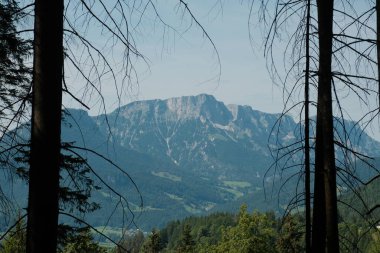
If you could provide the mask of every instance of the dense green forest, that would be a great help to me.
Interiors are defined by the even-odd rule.
[[[169,222],[165,227],[147,232],[140,230],[127,230],[119,243],[121,246],[115,246],[108,240],[104,238],[100,242],[95,240],[97,232],[85,227],[81,229],[73,236],[69,236],[59,248],[59,253],[79,253],[83,252],[104,253],[178,253],[214,253],[228,252],[245,253],[253,252],[262,253],[272,252],[277,253],[289,253],[304,252],[304,216],[300,213],[277,217],[273,212],[248,212],[247,205],[243,204],[238,213],[215,213],[205,216],[193,216],[180,220]],[[340,220],[339,226],[341,242],[341,252],[349,253],[354,252],[364,252],[373,253],[380,252],[380,232],[378,228],[372,226],[370,222],[366,222],[360,214],[362,206],[358,205],[360,202],[355,194],[351,192],[341,198],[348,203],[356,203],[355,208],[344,205],[339,205],[339,216],[345,218]],[[25,253],[25,224],[22,220],[15,225],[11,232],[3,241],[0,253]],[[360,197],[368,200],[367,204],[374,202],[380,193],[380,186],[363,189]]]
[[[150,232],[145,232],[138,230],[127,232],[120,243],[121,246],[115,247],[110,244],[105,245],[94,241],[93,234],[87,228],[79,232],[79,236],[70,239],[60,248],[59,252],[64,253],[86,252],[101,253],[124,253],[128,252],[135,253],[175,253],[180,252],[187,253],[204,252],[217,253],[226,252],[247,253],[251,252],[264,253],[270,252],[287,253],[304,252],[304,217],[298,214],[290,214],[284,217],[278,217],[272,212],[261,213],[256,211],[248,212],[247,205],[242,205],[238,214],[224,213],[216,213],[200,217],[192,216],[180,221],[173,221],[169,223],[162,229],[154,229]],[[380,252],[380,233],[376,227],[371,228],[350,209],[343,208],[339,214],[346,217],[348,221],[341,221],[339,225],[341,241],[341,252],[366,252],[371,253]],[[24,253],[25,231],[21,221],[5,241],[0,253]],[[375,194],[374,190],[367,194]]]
[[[247,205],[243,204],[238,214],[226,213],[216,213],[199,217],[193,216],[182,220],[172,221],[160,230],[156,229],[148,233],[137,231],[124,237],[121,244],[131,252],[238,252],[277,252],[282,253],[305,252],[305,228],[304,212],[297,212],[282,216],[275,215],[272,211],[264,213],[255,211],[251,212],[247,211]],[[380,232],[378,225],[380,215],[378,211],[369,215],[367,206],[374,206],[380,193],[380,179],[376,179],[374,183],[366,187],[359,187],[340,195],[338,208],[339,214],[339,224],[340,252],[350,253],[355,252],[364,252],[373,253],[380,252]],[[111,252],[128,252],[120,248],[111,250]]]

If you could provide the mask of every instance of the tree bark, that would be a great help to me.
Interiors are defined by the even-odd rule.
[[[376,37],[377,49],[377,58],[378,82],[378,95],[379,111],[380,109],[380,0],[376,0],[376,33],[377,39]]]
[[[306,49],[305,56],[306,60],[305,79],[305,127],[304,131],[305,139],[305,197],[305,249],[306,253],[311,252],[311,205],[310,182],[310,134],[309,105],[309,89],[310,67],[310,9],[311,5],[310,0],[307,0],[306,28],[306,32],[305,43]]]
[[[314,204],[313,231],[313,252],[323,252],[334,253],[339,252],[338,221],[337,214],[336,175],[333,125],[332,100],[332,49],[333,27],[333,11],[334,1],[317,0],[318,20],[319,50],[319,68],[318,91],[317,120],[316,152]]]
[[[27,253],[45,253],[56,252],[57,244],[58,207],[60,152],[61,113],[62,95],[63,46],[63,16],[64,4],[63,0],[35,0],[34,44],[33,81],[32,120],[30,164],[27,232]]]

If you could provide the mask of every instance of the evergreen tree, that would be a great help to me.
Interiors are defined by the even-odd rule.
[[[79,234],[72,238],[70,242],[66,244],[61,253],[106,253],[106,250],[93,241],[93,238],[90,232],[89,228],[84,228]]]
[[[243,205],[240,210],[238,218],[238,222],[237,226],[231,227],[224,230],[223,229],[221,242],[214,249],[215,252],[243,253],[258,253],[277,252],[275,245],[276,236],[275,221],[269,217],[270,215],[254,212],[251,216],[247,211],[247,206]]]
[[[25,62],[30,55],[31,51],[31,41],[23,39],[17,32],[16,27],[24,15],[16,1],[12,0],[2,0],[0,3],[0,164],[3,170],[8,170],[11,172],[14,168],[14,161],[11,156],[18,150],[10,148],[19,146],[15,131],[8,131],[22,122],[26,112],[25,109],[28,103],[31,84],[31,71]],[[4,213],[6,213],[8,204],[7,198],[0,186],[0,207]]]
[[[302,223],[296,217],[291,215],[287,215],[284,219],[277,239],[276,246],[277,250],[282,253],[294,253],[303,252],[304,247],[303,246],[304,236]]]
[[[155,229],[154,228],[144,244],[142,249],[142,253],[156,253],[160,252],[163,248],[159,231]]]
[[[144,235],[142,231],[140,230],[137,231],[137,232],[132,235],[125,235],[121,243],[121,245],[124,247],[117,246],[116,250],[116,253],[139,253],[143,246],[144,242]]]
[[[380,252],[380,236],[378,232],[374,232],[376,233],[371,234],[371,240],[369,242],[367,247],[368,253],[376,253]],[[347,251],[342,251],[345,252],[349,252]]]
[[[3,241],[4,242],[0,247],[0,253],[25,253],[26,250],[25,245],[26,241],[26,237],[25,222],[20,218],[15,225],[15,227],[9,231],[8,236],[5,237]]]
[[[176,252],[179,253],[189,253],[194,252],[195,248],[195,243],[191,234],[191,229],[190,225],[186,224],[183,229],[181,236],[181,238],[176,248]]]
[[[17,131],[9,131],[9,126],[13,123],[13,127],[20,123],[19,120],[24,114],[25,107],[29,105],[29,93],[31,89],[31,69],[24,64],[32,50],[32,44],[30,40],[23,39],[17,31],[16,25],[23,20],[26,14],[21,10],[16,1],[12,0],[0,1],[0,143],[0,163],[3,168],[8,168],[13,175],[14,172],[28,183],[29,181],[30,144],[28,141],[29,135],[19,136],[19,133],[24,131],[28,125],[25,125]],[[70,154],[62,150],[59,160],[60,172],[60,180],[64,182],[58,190],[61,209],[69,212],[78,211],[82,214],[93,211],[100,207],[95,203],[89,202],[90,194],[92,189],[97,189],[89,175],[90,169],[86,160],[75,154]],[[61,245],[65,243],[67,235],[73,236],[76,230],[74,227],[67,226],[59,226],[58,233],[58,241]],[[63,143],[62,147],[58,145],[58,149],[70,147],[70,143]],[[14,152],[12,147],[17,147]],[[45,203],[45,198],[40,199]],[[43,176],[40,180],[45,180]],[[45,158],[41,161],[45,162]]]
[[[16,26],[24,14],[20,9],[17,2],[13,0],[2,0],[0,3],[0,140],[3,141],[4,134],[9,130],[9,123],[17,123],[21,115],[21,109],[27,100],[31,85],[30,81],[31,77],[31,72],[30,68],[26,66],[25,61],[30,55],[31,51],[31,41],[22,38],[16,31]]]

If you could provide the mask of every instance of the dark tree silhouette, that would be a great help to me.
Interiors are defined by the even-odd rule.
[[[355,163],[361,161],[371,163],[368,155],[363,154],[357,149],[361,134],[353,128],[360,125],[364,130],[377,115],[378,107],[373,110],[373,98],[378,99],[378,89],[371,85],[378,84],[378,79],[372,77],[378,73],[377,56],[373,46],[375,45],[373,23],[373,15],[375,8],[357,10],[354,4],[348,1],[341,1],[335,7],[333,3],[322,3],[322,1],[288,1],[260,1],[261,20],[268,28],[264,46],[269,70],[275,83],[282,85],[284,97],[284,115],[292,110],[298,112],[304,110],[304,124],[300,124],[300,133],[296,141],[282,145],[278,139],[271,143],[273,157],[276,161],[269,170],[275,174],[285,177],[284,185],[279,190],[279,196],[287,183],[293,184],[305,174],[305,183],[301,193],[297,191],[295,196],[289,204],[287,212],[304,204],[306,210],[312,202],[309,196],[314,197],[314,214],[313,238],[320,240],[313,245],[320,248],[315,252],[339,249],[337,222],[337,201],[346,206],[345,200],[338,200],[336,189],[346,188],[355,193],[365,207],[365,200],[360,197],[359,185],[363,183],[355,170]],[[353,127],[347,128],[345,119],[350,117],[350,108],[345,108],[342,103],[348,96],[357,98],[368,111],[363,113],[363,118]],[[317,134],[316,139],[313,127],[314,121],[308,117],[308,105],[317,107]],[[274,136],[281,132],[281,125],[286,123],[286,116],[281,116],[273,130]],[[284,48],[284,57],[278,55],[279,41],[289,40]],[[314,193],[308,193],[309,170],[315,187]],[[373,222],[364,215],[366,211],[360,211],[364,222],[373,227]],[[294,102],[299,97],[301,85],[304,89],[304,101]],[[313,165],[312,159],[316,159],[314,179],[312,169],[308,169],[308,164]],[[378,170],[371,165],[366,173],[378,174]],[[309,157],[308,148],[315,149],[315,156]],[[283,59],[284,69],[278,67],[278,59]],[[305,224],[306,234],[310,234],[310,225]],[[301,210],[305,215],[306,220],[310,212]],[[288,21],[299,26],[288,26]],[[304,171],[296,171],[303,166]],[[306,238],[306,250],[309,243]],[[332,27],[334,22],[334,34]]]
[[[297,183],[297,189],[294,196],[288,205],[285,216],[291,211],[296,211],[299,206],[306,208],[301,212],[305,217],[305,252],[311,252],[311,213],[312,199],[311,188],[313,157],[310,152],[314,149],[314,130],[312,126],[314,122],[310,116],[310,109],[317,105],[314,97],[316,85],[315,72],[319,63],[316,56],[317,48],[316,23],[315,10],[313,1],[306,0],[304,1],[262,1],[260,8],[262,15],[261,19],[268,29],[267,34],[264,40],[265,54],[269,70],[275,84],[281,85],[284,97],[284,109],[272,131],[273,135],[269,140],[273,157],[275,161],[268,171],[270,173],[282,175],[284,184],[278,190],[278,197],[281,198],[281,191],[289,184]],[[282,124],[286,124],[287,113],[294,111],[299,115],[300,123],[295,131],[297,135],[293,142],[284,144],[279,138]],[[276,52],[280,48],[284,48],[284,56],[280,58]],[[278,68],[278,60],[283,60],[284,69]],[[294,29],[288,26],[288,21],[297,24]],[[285,38],[288,40],[285,47],[281,41]],[[303,180],[303,185],[299,182]]]
[[[0,144],[0,162],[4,175],[8,175],[11,180],[11,173],[8,173],[5,168],[13,166],[8,162],[13,159],[10,151],[9,153],[9,147],[15,146],[14,152],[19,147],[16,141],[16,133],[11,131],[11,129],[20,125],[28,117],[27,104],[30,99],[29,95],[31,86],[31,71],[26,62],[31,53],[31,41],[21,37],[17,31],[17,27],[21,22],[25,14],[14,0],[0,2]],[[8,215],[11,211],[11,203],[7,199],[1,185],[0,187],[0,201],[2,211]]]
[[[376,36],[377,54],[377,68],[378,86],[378,99],[379,111],[380,109],[380,0],[376,0]]]
[[[124,171],[105,156],[97,153],[86,148],[62,145],[60,139],[62,97],[63,93],[67,94],[87,108],[84,98],[89,91],[89,98],[93,100],[93,93],[97,93],[102,101],[104,110],[105,106],[101,90],[103,80],[110,76],[114,83],[119,101],[122,93],[118,84],[117,73],[113,67],[114,63],[105,56],[104,48],[112,48],[119,42],[125,50],[121,67],[122,85],[126,80],[132,84],[135,80],[132,76],[137,74],[132,63],[132,58],[144,59],[137,49],[131,31],[129,21],[126,15],[127,11],[132,15],[138,15],[137,26],[147,12],[157,18],[158,22],[175,32],[175,29],[166,24],[161,18],[153,2],[149,1],[131,5],[126,1],[115,0],[111,3],[100,1],[92,4],[82,0],[77,3],[69,2],[65,5],[63,1],[55,2],[43,0],[35,0],[34,5],[34,47],[33,70],[33,86],[30,163],[27,238],[27,252],[53,252],[57,247],[58,214],[60,213],[82,222],[87,225],[87,223],[71,214],[59,210],[59,193],[63,191],[59,187],[61,157],[60,153],[62,148],[74,155],[81,158],[80,151],[87,151],[104,159],[127,175]],[[84,97],[78,97],[70,92],[64,76],[64,57],[72,69],[77,71],[84,82],[85,92]],[[94,23],[102,29],[102,35],[109,36],[103,47],[98,47],[87,38],[86,31],[92,28]],[[179,1],[178,9],[189,16],[192,24],[194,23],[211,43],[215,50],[215,47],[209,36],[197,21],[186,3]],[[120,199],[115,208],[120,205],[124,212],[124,203],[129,208],[126,198],[113,189],[92,170],[96,177]],[[71,47],[73,41],[78,41],[86,57],[78,57],[78,52]]]
[[[338,222],[337,205],[336,178],[333,120],[332,103],[332,52],[333,30],[333,17],[334,1],[317,1],[318,21],[319,51],[318,90],[317,119],[316,127],[315,176],[314,199],[313,231],[312,252],[339,252]]]
[[[311,199],[310,184],[311,180],[310,177],[311,173],[310,164],[310,118],[309,111],[310,95],[309,97],[310,85],[309,81],[310,79],[310,32],[311,10],[311,1],[307,0],[306,7],[306,21],[305,48],[305,90],[304,94],[305,98],[305,107],[304,112],[305,126],[304,133],[305,145],[304,149],[305,155],[305,203],[305,251],[310,253],[311,249],[311,232],[312,234],[311,225]]]
[[[16,123],[24,116],[22,113],[26,102],[29,98],[30,86],[30,80],[31,70],[25,63],[31,53],[31,41],[21,37],[17,32],[16,26],[19,24],[25,15],[19,7],[16,1],[9,0],[0,2],[0,141],[3,141],[9,130],[14,126],[11,125]]]
[[[60,137],[61,131],[61,117],[63,70],[63,19],[64,1],[35,0],[34,38],[33,86],[32,109],[31,134],[28,210],[27,235],[27,253],[48,252],[55,252],[57,248],[58,217],[59,209],[58,201],[59,187],[60,151],[61,141]]]
[[[26,123],[29,119],[30,98],[29,93],[31,89],[31,69],[26,66],[31,49],[31,41],[19,36],[27,30],[17,30],[16,25],[23,24],[25,18],[29,15],[27,10],[31,5],[20,8],[16,1],[3,1],[0,3],[1,19],[1,54],[0,63],[2,67],[0,100],[1,107],[0,114],[1,123],[0,152],[1,167],[2,171],[10,182],[6,187],[11,187],[14,176],[20,177],[26,184],[29,179],[30,138],[29,133],[29,123]],[[61,177],[69,177],[68,184],[62,184],[59,190],[60,207],[78,211],[80,213],[85,213],[90,212],[96,209],[98,205],[89,202],[90,193],[90,189],[94,188],[94,182],[88,176],[90,169],[84,166],[84,160],[74,156],[61,154],[60,164],[61,170]],[[1,190],[1,200],[1,214],[3,219],[9,218],[13,221],[15,212],[20,212],[19,207],[13,202],[13,198],[9,193],[5,193]],[[65,242],[67,236],[75,234],[76,228],[67,225],[59,227],[59,234],[58,238],[61,245]],[[8,228],[8,232],[0,236],[0,241],[7,236],[10,231]],[[68,146],[66,142],[63,146]],[[20,183],[16,183],[17,187]],[[20,182],[17,178],[16,181]]]
[[[18,125],[26,115],[25,106],[29,98],[31,69],[26,66],[25,62],[28,58],[30,54],[31,42],[19,36],[16,27],[24,16],[16,1],[1,1],[0,4],[0,144],[0,160],[1,170],[4,176],[10,180],[13,176],[5,169],[6,165],[10,165],[11,156],[7,149],[10,146],[16,145],[15,136],[9,130]],[[5,216],[10,215],[13,210],[13,204],[10,198],[6,195],[4,187],[0,184],[0,207],[1,213]]]

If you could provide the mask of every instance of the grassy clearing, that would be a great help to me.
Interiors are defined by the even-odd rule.
[[[249,182],[243,181],[223,181],[223,184],[226,186],[233,188],[246,188],[251,187],[251,184]]]
[[[173,194],[165,193],[165,195],[166,195],[171,199],[178,201],[182,201],[184,199],[178,196]]]
[[[202,212],[203,211],[198,209],[193,205],[188,205],[184,204],[184,207],[187,212],[194,214],[198,214]]]
[[[167,179],[168,179],[175,182],[181,182],[182,180],[182,178],[178,176],[171,174],[167,172],[156,172],[152,171],[152,175]]]
[[[234,198],[235,200],[245,195],[244,194],[244,193],[241,192],[235,189],[228,188],[224,187],[219,187],[220,189],[228,192],[234,195]]]

